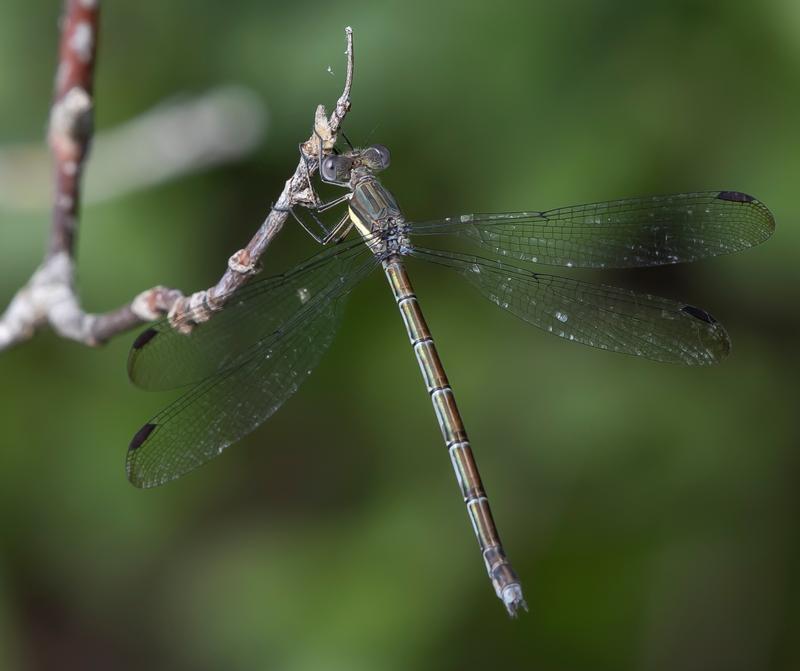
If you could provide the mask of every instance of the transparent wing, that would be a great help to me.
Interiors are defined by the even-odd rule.
[[[685,303],[623,289],[528,271],[499,261],[490,261],[479,257],[417,248],[412,255],[448,267],[461,273],[489,300],[527,322],[559,337],[602,349],[643,357],[657,361],[697,366],[717,363],[730,352],[730,343],[725,329],[706,311]]]
[[[318,254],[286,273],[248,284],[233,294],[220,312],[213,314],[210,320],[194,326],[189,333],[181,333],[165,319],[142,332],[133,344],[128,360],[128,376],[137,386],[152,390],[172,389],[199,382],[231,365],[244,352],[260,343],[306,305],[311,304],[333,286],[346,281],[352,268],[362,262],[368,252],[361,240],[354,240]],[[190,311],[178,324],[195,322],[196,311]]]
[[[205,463],[264,422],[293,394],[310,374],[332,342],[341,314],[345,296],[351,288],[378,264],[371,256],[340,282],[336,282],[314,300],[296,309],[295,314],[279,328],[232,359],[224,369],[199,383],[154,417],[138,431],[130,443],[127,461],[128,478],[135,485],[141,487],[157,486],[182,475]]]
[[[411,224],[413,235],[455,235],[473,240],[493,253],[519,260],[558,266],[594,268],[620,268],[645,267],[687,262],[745,250],[766,240],[775,229],[773,216],[764,204],[749,195],[731,191],[713,191],[627,199],[560,208],[547,211],[464,215],[445,219]]]

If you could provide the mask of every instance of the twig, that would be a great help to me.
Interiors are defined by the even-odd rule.
[[[87,156],[93,130],[93,104],[92,97],[95,59],[99,26],[99,1],[85,2],[78,0],[67,0],[65,6],[53,105],[51,110],[48,137],[56,165],[56,191],[48,258],[64,253],[73,257],[79,205],[80,183],[84,160]]]
[[[26,284],[17,293],[0,319],[0,350],[29,338],[47,322],[59,335],[90,345],[97,345],[117,333],[156,317],[175,302],[181,293],[161,287],[155,287],[139,295],[130,304],[108,313],[99,315],[88,314],[81,309],[75,287],[75,248],[80,200],[80,183],[93,132],[93,90],[95,59],[99,30],[99,0],[65,0],[53,105],[51,109],[48,133],[49,144],[55,160],[55,196],[50,237],[44,261]]]
[[[310,178],[317,169],[316,160],[306,160],[301,156],[295,171],[259,229],[245,248],[239,250],[230,257],[227,269],[217,284],[210,288],[179,299],[168,314],[174,327],[189,331],[193,325],[208,320],[212,313],[221,309],[233,292],[247,282],[250,277],[259,271],[259,260],[271,241],[281,229],[288,216],[288,211],[295,205],[307,205],[316,202],[309,188]],[[335,143],[337,133],[351,105],[350,99],[354,64],[353,35],[351,27],[345,27],[347,72],[343,91],[329,119],[322,104],[318,106],[315,116],[315,130],[301,148],[307,159],[318,157],[320,151],[330,151]],[[191,311],[191,320],[186,319]]]
[[[256,93],[240,85],[226,84],[193,96],[173,95],[118,126],[96,132],[92,138],[91,160],[86,162],[84,176],[85,190],[81,197],[82,205],[106,201],[217,166],[239,160],[253,151],[263,139],[268,120],[266,107]],[[50,208],[51,157],[39,141],[0,146],[0,211],[39,211]]]
[[[309,188],[309,178],[316,168],[314,161],[308,163],[301,157],[294,175],[288,180],[278,200],[250,243],[231,257],[224,275],[215,286],[187,297],[176,290],[157,286],[140,293],[128,304],[105,314],[88,314],[82,310],[75,288],[75,245],[80,197],[80,181],[92,134],[93,120],[92,87],[98,29],[99,0],[65,0],[65,6],[54,101],[50,119],[49,139],[56,163],[56,192],[50,241],[44,262],[14,297],[0,320],[0,350],[30,338],[40,328],[48,322],[59,335],[89,345],[101,344],[115,335],[168,313],[175,324],[191,309],[193,324],[205,321],[225,304],[228,296],[257,272],[259,259],[284,223],[292,206],[312,202],[314,197]],[[339,128],[350,107],[353,66],[353,46],[352,29],[346,29],[347,49],[347,73],[344,90],[329,119],[321,105],[316,109],[314,133],[304,145],[304,153],[312,158],[332,149]]]

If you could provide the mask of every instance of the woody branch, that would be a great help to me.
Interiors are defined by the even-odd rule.
[[[99,31],[99,0],[65,0],[53,105],[51,109],[48,137],[55,164],[55,196],[50,237],[44,260],[28,281],[16,294],[0,319],[0,350],[29,339],[48,323],[59,335],[91,346],[102,344],[115,335],[168,314],[175,324],[191,308],[194,322],[205,321],[213,311],[221,308],[230,294],[245,283],[256,271],[259,259],[286,220],[288,208],[314,201],[309,189],[309,179],[315,163],[301,160],[269,214],[249,244],[229,258],[228,267],[219,282],[211,288],[186,297],[178,290],[157,286],[140,293],[130,302],[112,311],[100,314],[88,314],[81,307],[75,286],[75,256],[80,206],[81,180],[93,133],[93,92],[95,60]],[[317,136],[322,138],[322,151],[332,148],[338,130],[350,106],[353,66],[352,30],[347,27],[347,73],[344,90],[330,116],[319,105],[315,118],[315,131],[304,145],[307,156],[316,157],[319,147]]]

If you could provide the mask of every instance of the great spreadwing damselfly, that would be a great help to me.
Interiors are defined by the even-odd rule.
[[[138,430],[129,447],[126,470],[132,483],[143,488],[164,484],[203,464],[262,424],[299,388],[331,344],[349,292],[379,266],[386,275],[421,370],[490,579],[496,593],[512,616],[526,606],[520,583],[503,549],[455,398],[406,269],[406,258],[424,260],[460,274],[494,304],[553,335],[598,348],[664,362],[693,366],[715,365],[730,352],[730,341],[724,328],[707,311],[684,302],[531,270],[531,264],[579,268],[641,268],[688,262],[741,251],[765,241],[775,228],[772,215],[760,201],[739,191],[717,191],[635,198],[540,211],[464,215],[425,222],[410,222],[375,174],[390,165],[386,147],[376,145],[318,158],[321,180],[346,188],[347,215],[336,226],[316,238],[332,245],[287,273],[252,282],[231,295],[224,308],[203,324],[191,311],[176,321],[165,320],[144,331],[134,342],[129,359],[129,377],[140,387],[157,390],[188,387],[187,391]],[[455,251],[458,238],[474,245],[475,253]],[[347,238],[354,226],[360,236]]]

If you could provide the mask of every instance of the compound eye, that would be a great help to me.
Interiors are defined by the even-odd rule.
[[[371,146],[365,151],[365,155],[371,165],[372,168],[376,170],[383,170],[389,167],[390,163],[390,151],[385,145],[376,144]]]
[[[321,161],[320,173],[323,180],[330,181],[337,181],[337,162],[335,157],[329,156]]]

